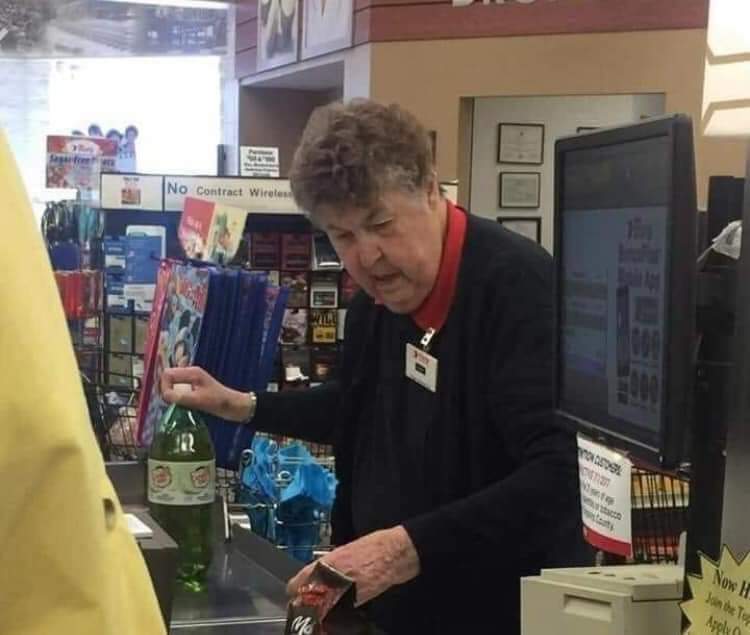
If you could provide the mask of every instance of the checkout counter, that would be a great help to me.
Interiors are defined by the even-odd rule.
[[[134,515],[152,531],[152,535],[138,539],[150,573],[165,620],[170,626],[170,633],[178,635],[284,635],[287,607],[286,582],[302,568],[301,564],[248,530],[231,523],[219,500],[215,509],[215,549],[205,593],[192,593],[175,587],[177,549],[175,543],[149,516],[145,502],[145,466],[138,463],[107,464],[107,470],[126,512]],[[680,602],[682,598],[683,568],[678,566],[656,565],[548,570],[522,581],[522,635],[540,635],[550,633],[585,635],[661,635],[680,632]]]
[[[145,466],[139,463],[112,463],[107,465],[107,471],[114,485],[126,513],[133,514],[151,530],[152,536],[137,538],[145,558],[165,620],[170,626],[170,633],[190,635],[280,635],[284,633],[287,607],[286,582],[303,566],[270,544],[242,527],[225,522],[221,502],[217,504],[214,526],[216,534],[214,555],[209,572],[208,589],[203,593],[191,593],[174,587],[177,562],[176,544],[149,516],[145,502]]]

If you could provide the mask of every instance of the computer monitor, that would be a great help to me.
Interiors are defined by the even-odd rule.
[[[624,450],[649,465],[672,470],[686,459],[687,432],[690,426],[694,367],[696,244],[696,197],[692,127],[689,117],[676,115],[561,139],[556,142],[555,244],[558,352],[557,411],[562,421],[611,447]]]

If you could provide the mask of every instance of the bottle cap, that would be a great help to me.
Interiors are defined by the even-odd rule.
[[[183,395],[192,392],[192,385],[188,383],[176,383],[173,386],[173,391],[179,395]]]

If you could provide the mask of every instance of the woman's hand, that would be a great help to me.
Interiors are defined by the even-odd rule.
[[[407,532],[401,525],[393,528],[374,532],[346,545],[336,549],[321,559],[325,563],[354,580],[356,585],[356,606],[362,605],[379,596],[393,586],[406,583],[417,576],[420,570],[419,557]],[[311,563],[287,584],[288,595],[295,596],[298,590],[309,578],[315,563]]]
[[[164,400],[169,403],[176,403],[187,408],[198,410],[232,421],[241,422],[247,420],[250,414],[251,402],[250,394],[228,388],[216,380],[200,367],[168,368],[161,375],[161,390]],[[174,388],[176,384],[188,384],[192,387],[192,391],[179,391]]]

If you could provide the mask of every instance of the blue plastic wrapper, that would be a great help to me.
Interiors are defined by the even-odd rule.
[[[244,452],[241,480],[240,502],[246,505],[247,512],[254,532],[286,548],[291,556],[303,562],[312,562],[315,546],[319,543],[322,523],[329,517],[335,496],[337,481],[333,474],[318,463],[302,443],[293,443],[279,449],[276,442],[257,436],[253,441],[252,450]]]

